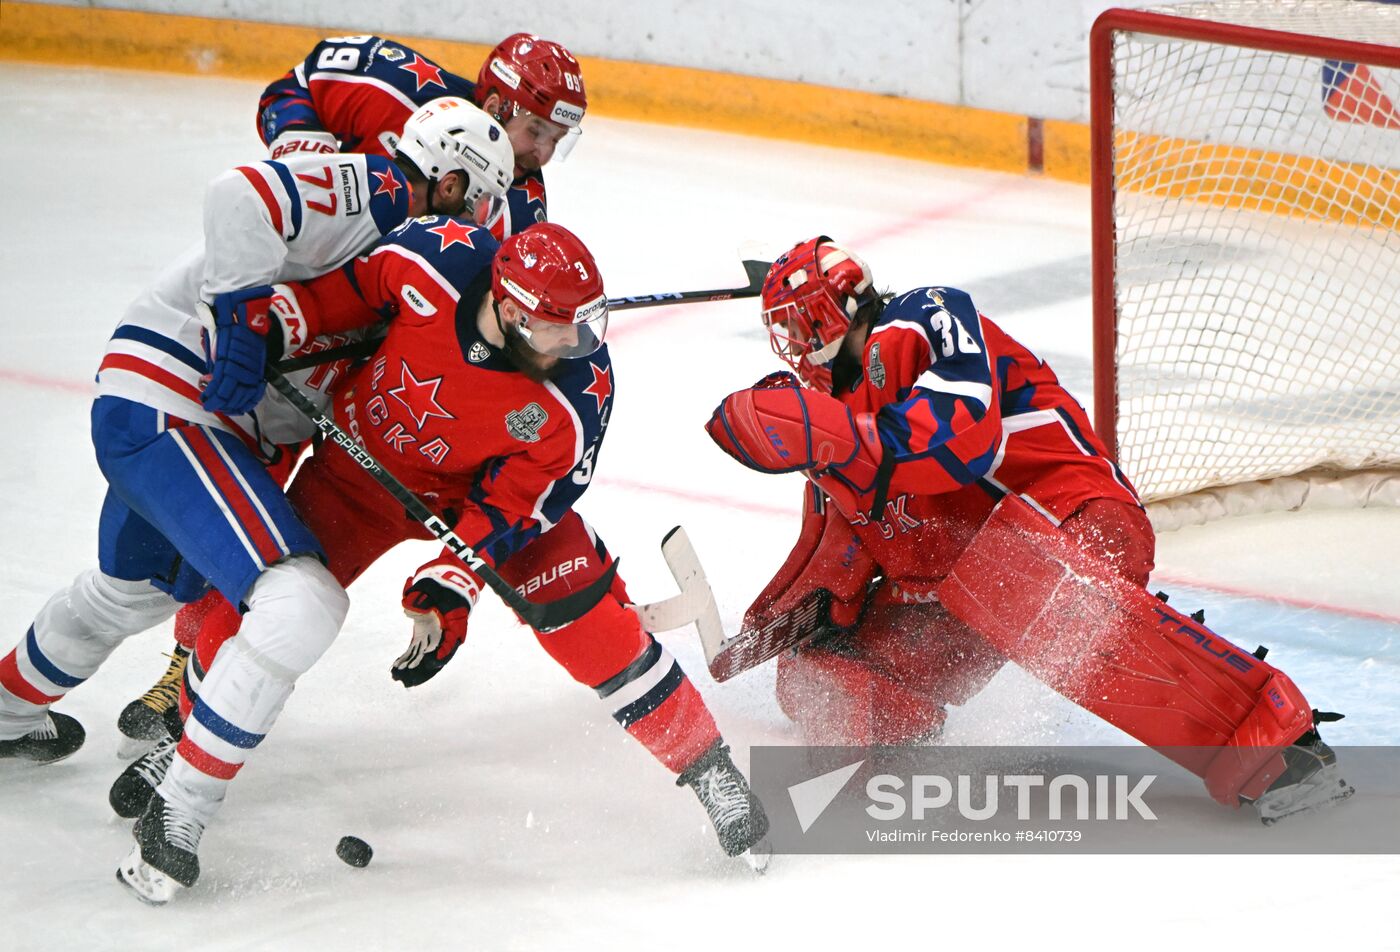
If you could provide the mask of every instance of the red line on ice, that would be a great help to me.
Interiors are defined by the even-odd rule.
[[[95,382],[80,382],[69,379],[47,376],[9,368],[0,368],[0,381],[36,388],[82,394],[88,396],[94,395]]]

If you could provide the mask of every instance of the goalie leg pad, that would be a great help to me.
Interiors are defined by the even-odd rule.
[[[780,656],[777,665],[777,697],[782,711],[800,727],[805,742],[814,745],[847,746],[898,745],[940,729],[945,717],[944,707],[927,694],[913,690],[861,660],[818,647]]]
[[[815,647],[779,657],[777,687],[780,706],[803,730],[808,742],[840,745],[900,744],[931,733],[942,725],[948,704],[961,704],[980,691],[1005,661],[972,631],[938,604],[905,604],[894,600],[881,588],[862,621],[858,633],[830,648]]]
[[[1240,795],[1257,796],[1283,767],[1279,752],[1312,727],[1310,707],[1286,675],[1158,600],[1014,496],[1002,501],[939,587],[939,600],[997,649],[1058,692],[1201,776],[1213,798],[1227,805],[1238,805]]]

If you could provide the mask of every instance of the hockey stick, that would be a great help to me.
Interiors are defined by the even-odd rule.
[[[759,629],[744,630],[732,637],[726,636],[714,595],[698,557],[684,529],[678,526],[666,535],[661,543],[662,553],[681,591],[676,595],[661,601],[631,607],[640,617],[645,630],[652,633],[668,631],[696,624],[710,673],[718,681],[725,681],[786,651],[833,630],[825,621],[829,616],[829,593],[818,589],[796,607]]]
[[[764,280],[772,262],[748,258],[742,262],[748,281],[746,285],[734,288],[693,291],[663,292],[652,294],[609,299],[608,304],[610,310],[621,310],[681,303],[718,301],[759,296]]]
[[[754,297],[761,293],[762,283],[772,262],[748,258],[742,262],[749,284],[736,288],[693,291],[663,292],[652,294],[607,299],[609,310],[624,310],[681,303],[695,303]],[[370,356],[382,341],[382,337],[376,337],[281,361],[276,364],[277,370],[285,374],[347,358],[354,359]]]
[[[411,516],[419,521],[460,559],[478,574],[528,626],[544,632],[562,627],[576,620],[593,608],[608,593],[617,571],[618,561],[614,560],[601,577],[586,587],[554,601],[537,603],[527,600],[478,556],[473,549],[456,534],[453,529],[359,445],[276,368],[270,365],[265,370],[265,379],[329,439],[342,449],[403,506]]]
[[[683,527],[677,526],[664,537],[661,544],[662,553],[680,589],[680,593],[662,601],[632,607],[640,617],[645,630],[653,633],[673,630],[695,623],[700,631],[702,644],[711,639],[723,639],[723,632],[717,604],[697,555]]]
[[[744,671],[757,666],[790,649],[794,649],[816,637],[834,631],[826,620],[829,616],[829,593],[820,589],[813,592],[797,606],[760,628],[743,630],[731,637],[725,637],[722,629],[708,633],[701,628],[701,637],[708,668],[716,681],[725,681]]]

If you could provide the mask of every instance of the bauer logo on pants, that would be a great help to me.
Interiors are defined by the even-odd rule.
[[[771,820],[769,840],[775,853],[1350,853],[1400,853],[1400,748],[1344,748],[1336,751],[1343,775],[1321,777],[1308,808],[1264,823],[1266,796],[1233,809],[1210,798],[1201,779],[1180,764],[1205,764],[1220,751],[1209,748],[1176,748],[1159,751],[1137,746],[1085,747],[918,747],[754,747],[751,752],[752,788]]]

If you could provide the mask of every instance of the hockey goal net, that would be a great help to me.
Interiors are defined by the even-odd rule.
[[[1223,0],[1186,3],[1154,11],[1108,10],[1091,32],[1091,119],[1093,150],[1095,360],[1095,422],[1162,529],[1228,514],[1319,504],[1400,504],[1400,5],[1362,0]]]

